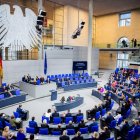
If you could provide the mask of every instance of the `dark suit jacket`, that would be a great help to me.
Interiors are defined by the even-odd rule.
[[[0,116],[0,121],[2,124],[4,129],[5,125],[6,127],[5,120],[5,119],[1,117]]]
[[[99,139],[101,140],[105,140],[109,138],[110,138],[110,131],[109,130],[105,132],[103,132],[101,133]]]
[[[49,128],[49,125],[47,124],[43,124],[42,122],[41,127],[42,128]]]
[[[69,136],[60,136],[59,140],[70,140]]]
[[[73,140],[84,140],[82,136],[77,136],[73,138],[71,139]]]
[[[66,124],[66,129],[74,129],[74,125],[70,124],[68,124],[67,126]]]
[[[85,123],[79,123],[78,128],[84,128],[85,127]]]
[[[124,124],[122,127],[121,131],[120,131],[122,136],[128,135],[127,134],[130,128],[129,124]]]
[[[72,116],[71,113],[67,113],[66,116],[67,117],[71,117]]]
[[[113,119],[114,121],[114,118],[111,114],[109,117],[108,115],[106,119],[105,120],[106,124],[109,125],[110,124]]]
[[[55,112],[57,113],[53,112],[55,113],[52,113],[52,117],[59,117],[59,113]]]

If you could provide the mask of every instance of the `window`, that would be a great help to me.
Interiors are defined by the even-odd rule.
[[[123,13],[119,15],[119,24],[120,28],[122,26],[130,26],[131,22],[131,13],[129,12],[127,13]]]

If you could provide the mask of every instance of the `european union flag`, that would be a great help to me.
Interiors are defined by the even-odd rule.
[[[47,72],[47,56],[45,51],[44,65],[44,73],[46,76]]]

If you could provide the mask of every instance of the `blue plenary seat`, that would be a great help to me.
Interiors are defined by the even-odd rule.
[[[62,123],[61,122],[61,118],[59,117],[54,117],[53,119],[53,123],[56,124]]]
[[[0,136],[0,140],[5,140],[7,139],[2,136]]]
[[[79,123],[83,120],[83,115],[79,116],[76,117],[76,122]]]
[[[109,109],[109,110],[113,110],[112,109],[114,105],[114,101],[111,101],[111,103]]]
[[[84,127],[86,128],[81,128],[78,130],[82,133],[80,134],[84,134],[88,133],[88,127]]]
[[[7,84],[6,83],[2,83],[2,87],[6,86]]]
[[[75,129],[67,129],[67,134],[70,135],[75,135]]]
[[[48,128],[40,128],[39,130],[39,134],[44,135],[48,135],[49,131]]]
[[[106,113],[106,108],[104,108],[103,110],[102,108],[101,115],[102,116],[104,116]]]
[[[91,132],[93,133],[94,132],[98,132],[99,128],[98,125],[93,126],[91,128]]]
[[[26,133],[36,134],[35,133],[35,128],[26,127]]]
[[[4,99],[4,94],[0,94],[0,99]]]
[[[135,135],[136,137],[140,137],[140,125],[139,127],[135,127],[134,129],[135,131]]]
[[[117,125],[120,125],[122,123],[123,119],[122,115],[118,120]]]
[[[52,131],[52,135],[61,135],[61,131]]]
[[[26,136],[24,135],[26,134],[20,133],[18,131],[16,140],[25,140]]]
[[[73,117],[66,117],[65,119],[65,123],[68,124],[70,122],[68,121],[73,121]]]
[[[105,140],[114,140],[114,136],[113,138],[109,138]]]
[[[111,122],[109,126],[110,129],[114,129],[115,128],[117,123],[116,120],[115,120],[111,121]]]
[[[48,117],[44,116],[42,116],[42,123],[44,119],[45,120],[47,121],[48,124],[50,120]]]
[[[126,140],[134,140],[135,134],[134,130],[130,130],[132,131],[128,131],[128,133],[125,139]],[[139,131],[139,133],[140,133],[140,132]]]
[[[35,128],[37,125],[38,124],[34,121],[29,121],[29,127]]]
[[[9,127],[10,128],[11,128],[11,124],[9,122],[5,121],[5,125]]]
[[[100,117],[100,111],[98,111],[97,113],[96,111],[95,118],[97,121]]]
[[[0,129],[3,129],[4,127],[1,121],[0,122]]]
[[[13,112],[15,118],[19,118],[19,116],[20,116],[18,112]]]

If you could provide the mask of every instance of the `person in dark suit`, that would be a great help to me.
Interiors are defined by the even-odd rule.
[[[55,110],[53,114],[52,112],[52,117],[59,117],[59,113]]]
[[[110,113],[112,112],[108,112],[108,114],[106,118],[105,119],[106,124],[109,125],[111,122],[112,120],[113,122],[114,118],[112,114]]]
[[[110,138],[110,132],[107,126],[105,126],[103,130],[104,130],[104,131],[100,133],[99,139],[101,140],[105,140],[109,138]]]
[[[71,117],[72,116],[70,112],[70,110],[69,108],[66,114],[66,117]]]
[[[84,140],[83,136],[81,136],[81,132],[78,131],[75,137],[72,138],[72,140]]]
[[[68,125],[66,125],[66,129],[74,129],[74,124],[73,126],[72,120],[71,122],[70,120]]]
[[[84,128],[85,127],[85,123],[83,119],[79,124],[78,126],[79,130],[80,128]]]
[[[0,121],[2,124],[3,129],[5,126],[6,126],[4,116],[3,118],[3,113],[1,113],[0,116]]]
[[[15,111],[19,113],[19,117],[26,120],[26,114],[24,110],[22,109],[22,105],[18,105],[20,106],[16,109],[17,110]]]
[[[79,110],[77,116],[83,116],[83,113],[81,113],[81,110]]]
[[[97,106],[95,104],[94,108],[90,111],[90,115],[93,119],[94,118],[96,113],[98,110]]]
[[[124,120],[124,123],[120,129],[120,135],[123,139],[125,137],[130,129],[130,127],[127,120]]]
[[[85,126],[88,126],[89,131],[91,132],[92,125],[93,126],[97,126],[98,124],[95,120],[95,118],[94,118],[91,120],[88,121],[91,122],[90,124]],[[88,124],[88,122],[86,123]]]
[[[70,140],[70,138],[71,137],[67,136],[67,132],[68,131],[64,130],[62,136],[60,136],[59,140]]]
[[[36,120],[35,122],[35,117],[32,117],[31,121],[29,121],[29,127],[35,128],[35,133],[38,133],[38,126]]]
[[[57,128],[53,128],[52,131],[60,131],[62,135],[62,131],[61,124],[60,125],[59,123]]]

